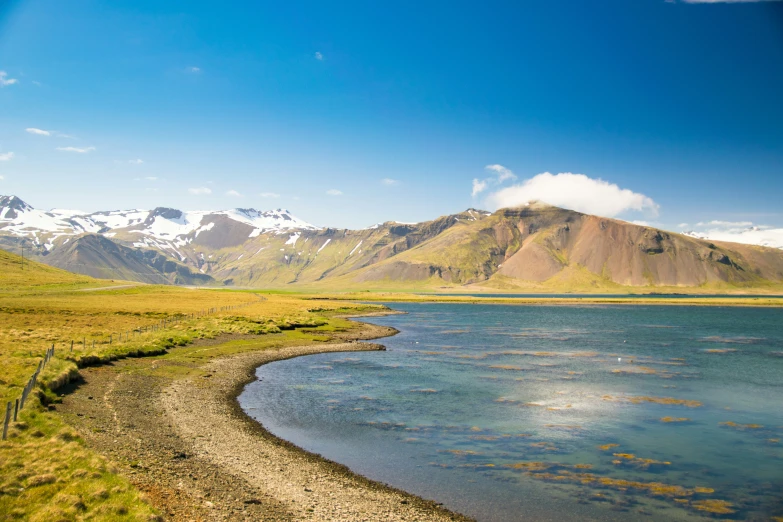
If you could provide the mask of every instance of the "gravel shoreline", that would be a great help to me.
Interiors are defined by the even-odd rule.
[[[205,364],[199,376],[173,381],[142,372],[127,371],[126,366],[155,366],[155,359],[121,361],[112,366],[83,370],[85,381],[69,394],[58,408],[66,419],[77,427],[90,446],[127,468],[118,470],[130,479],[169,520],[262,520],[419,521],[472,520],[468,517],[448,511],[433,502],[352,473],[347,467],[301,449],[271,434],[243,412],[236,399],[246,384],[255,379],[255,371],[261,364],[304,355],[332,352],[384,350],[380,344],[353,342],[396,334],[395,329],[362,323],[360,328],[340,335],[340,342],[265,350],[214,359]]]

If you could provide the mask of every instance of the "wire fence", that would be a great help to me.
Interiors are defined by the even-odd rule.
[[[231,305],[209,308],[192,313],[185,314],[172,318],[163,319],[156,323],[141,326],[133,329],[118,333],[116,339],[120,342],[127,342],[146,333],[157,332],[181,323],[188,320],[192,320],[219,312],[231,311],[246,307],[255,303],[250,302],[239,305]],[[7,439],[9,425],[11,421],[17,422],[19,413],[24,407],[30,394],[35,390],[40,374],[55,355],[55,345],[53,344],[47,351],[23,389],[20,397],[7,403],[3,424],[2,435],[2,441]],[[108,344],[112,344],[115,338],[113,333],[108,336]],[[84,349],[88,348],[85,336],[81,341]],[[71,339],[69,351],[73,352],[75,341]],[[91,348],[95,348],[95,340],[93,339]]]

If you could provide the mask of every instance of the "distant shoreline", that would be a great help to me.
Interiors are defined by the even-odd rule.
[[[557,293],[558,297],[531,296],[521,297],[501,297],[491,293],[489,297],[479,297],[471,295],[411,294],[385,293],[360,293],[309,295],[303,295],[302,298],[315,300],[377,302],[384,303],[404,302],[423,303],[486,304],[563,306],[584,305],[632,305],[689,306],[774,307],[783,307],[783,297],[750,296],[746,297],[672,297],[639,295],[629,296],[625,295],[592,297],[586,294],[579,297],[561,297]]]

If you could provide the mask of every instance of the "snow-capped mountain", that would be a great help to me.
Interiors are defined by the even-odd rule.
[[[691,230],[681,232],[684,235],[703,240],[722,241],[753,245],[763,246],[772,248],[783,249],[783,229],[777,228],[758,226],[748,226],[744,227],[712,227],[706,230],[698,231]]]
[[[218,211],[183,211],[161,207],[150,210],[130,210],[87,213],[76,210],[53,209],[48,211],[36,209],[15,196],[0,196],[0,233],[29,238],[49,251],[57,238],[92,233],[121,238],[132,242],[139,247],[146,246],[165,250],[189,244],[203,232],[211,230],[220,223],[233,230],[234,234],[243,233],[250,239],[263,233],[296,230],[318,230],[319,228],[297,218],[285,209],[261,211],[253,209],[238,209]]]

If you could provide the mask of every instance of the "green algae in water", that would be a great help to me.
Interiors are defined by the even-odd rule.
[[[783,309],[660,307],[544,307],[402,304],[394,306],[411,313],[370,320],[398,328],[401,334],[382,340],[388,351],[343,355],[326,354],[273,363],[258,369],[263,381],[249,384],[239,402],[274,433],[370,477],[445,503],[449,507],[486,521],[528,519],[551,520],[645,520],[766,519],[782,517],[779,493],[783,488],[783,357]]]

